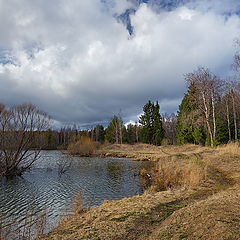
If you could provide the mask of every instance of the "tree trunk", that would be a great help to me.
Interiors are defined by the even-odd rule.
[[[232,89],[231,93],[233,105],[233,110],[234,124],[235,139],[237,142],[238,138],[238,134],[237,123],[236,108],[235,103],[234,93]]]
[[[123,143],[122,138],[122,123],[120,119],[119,120],[119,139],[120,137],[119,141],[120,139],[120,144],[122,144]]]
[[[209,120],[209,110],[207,106],[205,94],[202,92],[202,97],[205,110],[204,112],[205,114],[206,121],[209,134],[210,138],[210,142],[212,148],[213,146],[213,136]]]
[[[216,139],[216,123],[215,108],[215,104],[213,90],[211,93],[212,107],[213,122],[213,141],[217,140]]]
[[[226,111],[227,115],[228,129],[229,141],[231,141],[231,133],[230,124],[230,120],[229,109],[228,100],[226,100]]]

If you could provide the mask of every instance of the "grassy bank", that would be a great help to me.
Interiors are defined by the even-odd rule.
[[[155,166],[150,173],[152,185],[143,195],[124,199],[117,201],[105,202],[100,206],[89,210],[85,212],[78,211],[74,216],[64,221],[51,233],[43,239],[47,240],[54,239],[90,239],[94,240],[147,239],[184,239],[193,240],[197,239],[236,240],[240,239],[240,147],[236,144],[231,144],[213,149],[191,145],[181,146],[177,146],[155,147],[141,144],[130,146],[125,145],[121,146],[117,145],[107,146],[103,149],[99,150],[99,154],[106,156],[125,157],[132,157],[139,160],[152,160],[156,161]]]
[[[162,160],[163,157],[172,156],[180,157],[181,156],[193,154],[199,154],[213,151],[211,148],[192,145],[176,146],[159,146],[143,144],[130,145],[126,144],[114,144],[112,145],[103,145],[100,149],[95,152],[96,155],[103,157],[124,157],[131,158],[135,160],[148,161],[148,160],[155,161]]]

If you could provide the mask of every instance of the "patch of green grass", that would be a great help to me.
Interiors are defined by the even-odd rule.
[[[132,216],[141,217],[146,217],[147,215],[147,213],[135,212],[130,212],[122,216],[116,218],[112,218],[111,221],[121,222],[125,221],[128,217]]]
[[[163,207],[164,209],[171,210],[175,211],[176,210],[180,209],[187,206],[183,204],[165,204]]]
[[[180,240],[187,238],[189,236],[185,234],[181,234],[179,237],[179,240],[182,239]]]
[[[164,212],[158,215],[160,218],[164,218],[164,219],[170,216],[173,212],[171,211],[166,211],[168,212]]]

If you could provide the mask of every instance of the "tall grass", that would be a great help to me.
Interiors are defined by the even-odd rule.
[[[170,157],[158,162],[152,172],[152,183],[151,190],[162,191],[174,188],[185,187],[190,188],[188,187],[193,187],[198,185],[206,179],[207,173],[207,167],[201,160],[197,159],[179,160]]]
[[[73,215],[79,215],[83,213],[84,212],[85,212],[84,206],[83,205],[83,201],[82,197],[80,193],[79,193],[75,195],[72,201],[72,211]]]
[[[227,154],[236,155],[240,155],[240,143],[238,142],[234,142],[224,145],[218,147],[217,149],[218,149],[220,153]]]

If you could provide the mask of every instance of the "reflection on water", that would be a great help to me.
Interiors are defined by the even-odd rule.
[[[71,213],[71,202],[73,198],[77,193],[81,194],[84,206],[89,207],[100,205],[105,200],[109,200],[120,199],[124,197],[140,194],[143,190],[138,174],[139,170],[147,164],[146,162],[135,162],[129,159],[111,159],[89,158],[71,157],[58,151],[44,151],[42,156],[30,172],[25,173],[23,177],[10,180],[2,180],[0,183],[0,218],[3,226],[17,222],[19,227],[24,223],[24,219],[27,213],[34,210],[36,214],[47,210],[48,216],[48,230],[55,226],[62,215]],[[71,166],[67,165],[68,171],[63,174],[59,174],[59,162],[71,161]]]

